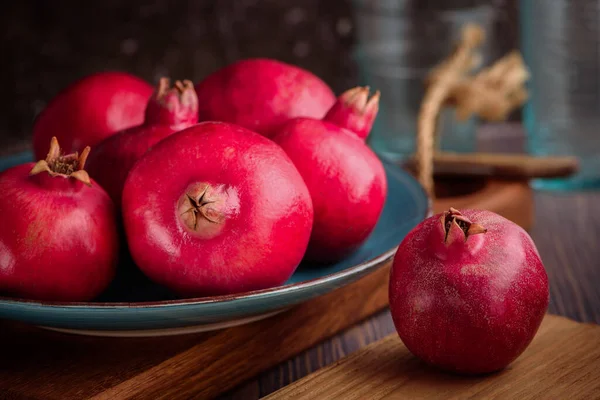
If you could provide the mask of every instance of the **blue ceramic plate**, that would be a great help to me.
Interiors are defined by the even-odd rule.
[[[429,213],[429,200],[421,187],[409,174],[389,163],[384,163],[388,181],[388,196],[383,213],[374,231],[365,244],[353,254],[339,263],[320,267],[302,264],[285,285],[265,290],[243,293],[237,295],[187,299],[179,299],[165,289],[154,284],[144,277],[131,262],[123,262],[114,281],[104,294],[94,302],[74,303],[41,302],[22,299],[0,298],[0,318],[14,319],[48,328],[76,333],[109,336],[150,336],[210,330],[242,324],[266,317],[355,281],[380,267],[393,256],[397,246],[408,232]],[[0,171],[21,162],[31,161],[30,153],[24,153],[0,160]]]

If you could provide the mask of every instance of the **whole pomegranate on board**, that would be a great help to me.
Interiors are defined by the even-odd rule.
[[[93,299],[105,289],[114,276],[118,255],[118,239],[114,206],[108,195],[97,183],[90,179],[84,168],[90,148],[86,147],[81,154],[62,155],[57,140],[53,137],[49,153],[44,161],[19,165],[0,173],[0,219],[0,293],[30,299],[54,301],[85,301]]]
[[[407,235],[398,248],[391,271],[389,289],[390,310],[399,336],[411,352],[428,363],[447,370],[471,374],[488,373],[504,368],[517,358],[531,342],[541,323],[549,304],[549,288],[547,275],[534,243],[526,231],[514,223],[490,211],[476,210],[458,210],[452,209],[424,220]]]
[[[33,128],[33,146],[36,159],[43,159],[47,153],[48,145],[52,137],[57,137],[65,153],[81,152],[85,146],[94,146],[105,138],[119,131],[142,123],[144,119],[144,112],[148,99],[153,91],[152,86],[145,81],[133,75],[121,72],[103,72],[87,76],[71,84],[54,97],[36,119]]]
[[[174,134],[160,142],[138,160],[128,175],[123,192],[122,213],[129,248],[136,265],[152,280],[169,288],[183,296],[198,296],[228,294],[267,288],[283,284],[293,273],[299,264],[306,250],[313,221],[313,209],[308,189],[292,162],[280,147],[265,137],[236,125],[219,122],[204,122]]]

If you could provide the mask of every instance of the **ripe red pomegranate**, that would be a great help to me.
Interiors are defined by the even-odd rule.
[[[374,95],[369,99],[369,87],[357,87],[348,90],[338,97],[337,101],[322,119],[354,132],[361,139],[366,140],[371,130],[379,108],[380,91],[376,91]]]
[[[389,295],[391,314],[400,337],[409,350],[424,361],[447,370],[470,374],[489,373],[506,367],[522,353],[532,340],[540,325],[547,309],[549,300],[548,279],[538,252],[530,236],[518,225],[492,212],[476,210],[462,210],[451,210],[426,219],[411,231],[400,245],[395,256],[390,278]]]
[[[382,164],[375,154],[353,133],[327,122],[308,118],[297,118],[285,124],[273,140],[280,145],[292,160],[306,183],[311,194],[315,214],[313,230],[305,259],[315,262],[330,262],[339,260],[352,252],[365,241],[374,228],[382,212],[387,192],[387,184],[385,172]]]
[[[33,146],[36,159],[43,159],[47,153],[48,145],[52,137],[57,137],[60,142],[65,153],[81,152],[86,145],[94,146],[105,138],[123,129],[140,124],[144,118],[144,110],[149,97],[154,89],[148,83],[130,74],[119,72],[104,72],[90,75],[70,85],[59,93],[38,116],[33,127]]]
[[[310,117],[321,119],[336,101],[335,95],[326,83],[310,72],[295,66],[269,59],[258,58],[239,61],[215,72],[196,85],[196,90],[200,100],[199,121],[222,121],[236,124],[267,136],[271,136],[276,128],[289,119],[295,117]]]
[[[174,134],[159,143],[139,160],[131,170],[124,187],[122,207],[125,229],[130,250],[136,264],[151,279],[185,296],[195,296],[227,294],[267,288],[283,284],[292,274],[301,260],[306,249],[313,220],[313,211],[309,193],[300,175],[288,157],[276,144],[260,135],[233,124],[217,122],[205,122]]]
[[[123,186],[128,173],[135,162],[156,143],[176,132],[191,126],[197,123],[198,100],[191,81],[176,82],[174,87],[170,89],[170,82],[168,78],[162,78],[159,83],[157,89],[148,102],[143,123],[120,132],[105,139],[95,148],[88,161],[88,172],[108,193],[119,208]]]
[[[57,140],[53,138],[47,158],[37,163],[28,163],[16,166],[0,174],[0,214],[2,221],[0,228],[0,292],[13,296],[39,300],[60,301],[86,301],[94,298],[106,288],[114,274],[118,253],[118,243],[114,207],[106,192],[89,177],[83,168],[90,148],[86,148],[81,154],[61,155]]]

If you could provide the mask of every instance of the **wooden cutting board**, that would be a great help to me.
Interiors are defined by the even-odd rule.
[[[457,376],[431,368],[411,355],[395,333],[370,345],[337,363],[316,372],[272,394],[268,399],[342,399],[346,400],[391,399],[461,399],[465,398],[506,399],[600,399],[600,326],[575,322],[562,317],[547,315],[538,333],[529,347],[513,364],[503,371],[486,376],[472,377]]]

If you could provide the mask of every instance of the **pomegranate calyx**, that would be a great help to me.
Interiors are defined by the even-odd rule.
[[[170,78],[162,77],[159,82],[154,93],[148,102],[145,114],[145,122],[152,124],[160,124],[175,125],[185,123],[196,124],[198,117],[198,98],[192,82],[188,80],[176,81],[172,87]]]
[[[84,169],[87,158],[90,152],[90,148],[88,145],[79,155],[77,152],[66,155],[62,154],[57,138],[53,137],[51,141],[49,152],[45,160],[41,160],[36,163],[28,175],[32,176],[40,173],[45,172],[54,177],[59,176],[76,179],[91,187],[91,181],[89,175]]]
[[[465,242],[470,236],[487,232],[487,229],[480,224],[474,223],[457,210],[451,207],[450,207],[449,211],[444,212],[440,220],[442,224],[445,233],[444,238],[444,243],[448,243],[451,232],[456,230],[452,228],[459,228],[464,236]]]
[[[369,100],[369,95],[370,89],[368,85],[364,87],[356,87],[348,90],[341,95],[340,98],[346,106],[351,108],[360,114],[371,113],[376,113],[378,110],[380,96],[380,92],[377,90]]]
[[[159,82],[155,97],[158,102],[168,107],[172,106],[168,102],[168,95],[172,94],[176,95],[182,105],[187,106],[197,106],[197,95],[196,97],[193,83],[189,80],[175,81],[173,88],[170,87],[170,79],[166,77],[162,77]]]
[[[377,90],[369,100],[369,93],[370,89],[367,85],[366,87],[355,87],[348,90],[341,94],[322,119],[322,121],[328,122],[355,133],[360,139],[364,140],[368,137],[371,130],[379,109],[380,92]]]
[[[184,221],[189,228],[195,231],[198,227],[199,218],[203,218],[210,223],[218,224],[222,222],[224,217],[220,212],[210,205],[218,201],[208,197],[207,192],[210,188],[208,185],[199,196],[195,196],[189,193],[185,193],[186,199],[184,202],[184,210],[181,216],[183,217]]]

